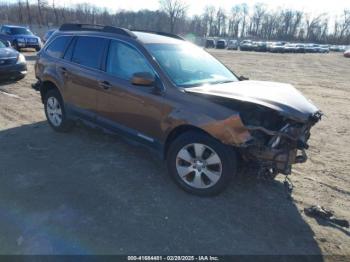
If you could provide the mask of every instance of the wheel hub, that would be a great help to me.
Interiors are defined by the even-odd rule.
[[[205,165],[204,161],[200,160],[195,160],[193,168],[200,172],[201,172],[204,167],[205,169]]]

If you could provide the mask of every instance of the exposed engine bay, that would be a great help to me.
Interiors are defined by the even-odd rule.
[[[299,163],[303,163],[308,159],[305,150],[309,147],[307,143],[310,137],[310,128],[321,119],[322,114],[319,110],[314,114],[309,116],[308,121],[298,121],[281,114],[277,111],[264,106],[243,101],[224,98],[222,97],[213,96],[207,98],[216,103],[238,112],[241,119],[244,125],[250,132],[252,139],[239,148],[241,154],[246,160],[253,161],[259,165],[260,170],[267,172],[274,176],[280,173],[287,175],[291,173],[292,164]]]

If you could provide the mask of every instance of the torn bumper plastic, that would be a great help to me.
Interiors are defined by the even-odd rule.
[[[259,147],[250,147],[245,150],[245,155],[246,157],[259,163],[260,167],[265,168],[271,170],[275,174],[281,173],[287,175],[291,174],[292,165],[298,163],[303,163],[307,161],[307,156],[305,150],[291,149],[292,150],[284,149],[261,148]]]

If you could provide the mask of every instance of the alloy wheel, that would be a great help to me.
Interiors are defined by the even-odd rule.
[[[203,189],[211,187],[215,185],[219,180],[222,174],[222,162],[218,154],[213,149],[206,145],[199,143],[195,143],[184,146],[178,153],[176,159],[176,166],[177,172],[180,177],[185,183],[194,188]]]
[[[47,109],[47,115],[50,122],[50,123],[56,127],[58,127],[61,125],[62,121],[62,109],[60,104],[58,100],[54,97],[49,97],[47,100],[46,111]]]

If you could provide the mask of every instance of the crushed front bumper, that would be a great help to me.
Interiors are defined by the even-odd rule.
[[[303,163],[307,161],[307,157],[305,149],[300,150],[296,149],[277,149],[267,148],[253,147],[249,147],[245,152],[245,156],[250,160],[255,160],[258,165],[262,168],[270,170],[275,174],[281,173],[282,174],[287,175],[291,174],[292,165],[298,163]]]
[[[310,137],[310,130],[312,126],[320,120],[322,116],[322,112],[319,111],[312,115],[310,117],[307,123],[303,124],[287,124],[279,131],[274,131],[268,130],[262,127],[248,127],[251,131],[264,133],[265,137],[268,137],[267,141],[262,142],[262,141],[256,138],[246,145],[242,152],[245,159],[255,161],[262,168],[269,170],[274,174],[281,173],[287,175],[291,174],[292,164],[303,163],[307,161],[306,149],[309,147],[307,143]]]

